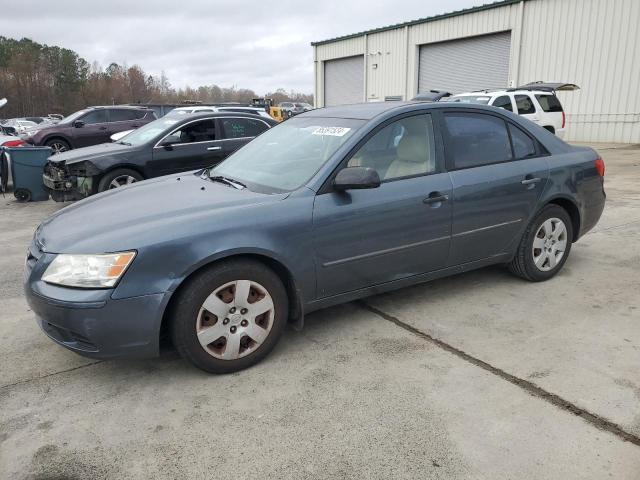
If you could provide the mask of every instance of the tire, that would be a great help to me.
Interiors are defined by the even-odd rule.
[[[31,199],[31,192],[27,189],[19,188],[14,191],[14,197],[20,202],[29,202]]]
[[[178,352],[195,366],[207,372],[219,374],[235,372],[251,366],[263,359],[276,345],[288,320],[288,300],[286,291],[279,277],[262,263],[248,260],[231,260],[217,263],[187,280],[173,300],[169,318],[171,339]],[[238,290],[248,293],[245,301],[237,297]],[[272,308],[254,317],[251,310],[253,304],[256,312]],[[205,308],[208,303],[211,310]]]
[[[573,237],[572,221],[566,210],[556,205],[547,205],[539,212],[526,228],[514,257],[507,268],[514,274],[529,281],[536,282],[548,280],[557,274],[562,268],[570,253]]]
[[[44,145],[52,149],[52,156],[72,149],[69,143],[62,139],[57,138],[53,138],[46,141]]]
[[[143,180],[145,179],[140,173],[134,170],[122,168],[111,171],[105,174],[100,180],[98,184],[98,192],[102,192],[111,189],[117,188]]]

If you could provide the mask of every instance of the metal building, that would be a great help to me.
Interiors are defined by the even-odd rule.
[[[521,85],[535,80],[573,82],[582,88],[576,92],[557,92],[567,114],[567,140],[640,143],[640,0],[502,0],[494,3],[313,43],[314,53],[316,106],[375,101],[410,99],[418,93],[432,89],[443,89],[456,93],[473,90]]]

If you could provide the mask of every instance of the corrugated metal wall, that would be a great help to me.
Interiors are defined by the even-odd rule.
[[[488,88],[505,88],[509,81],[509,64],[511,37],[510,32],[499,33],[422,45],[419,52],[419,70],[418,93],[427,92],[432,89],[441,90],[446,90],[452,93],[460,93]]]
[[[315,46],[316,73],[315,88],[317,106],[324,105],[323,65],[325,60],[361,54],[365,55],[364,90],[368,101],[381,101],[386,96],[401,95],[405,98],[412,98],[418,90],[419,48],[424,44],[511,30],[511,43],[509,80],[512,85],[538,80],[572,82],[581,86],[581,91],[558,94],[567,112],[568,125],[567,136],[569,140],[629,142],[640,142],[640,8],[640,0],[528,0],[523,2],[436,20],[323,44]]]

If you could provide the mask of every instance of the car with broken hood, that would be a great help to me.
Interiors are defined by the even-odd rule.
[[[43,182],[55,201],[77,200],[94,194],[151,178],[174,173],[205,168],[217,164],[258,135],[278,123],[274,120],[243,113],[219,113],[189,114],[179,118],[166,116],[136,129],[117,141],[65,152],[50,157],[44,169]]]

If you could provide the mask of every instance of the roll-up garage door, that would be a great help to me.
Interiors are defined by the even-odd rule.
[[[431,44],[421,46],[419,53],[419,92],[426,92],[432,89],[448,91],[452,93],[458,93],[483,89],[503,88],[508,86],[511,32],[502,32],[496,34],[492,34]]]
[[[324,102],[325,106],[356,103],[364,102],[364,56],[357,56],[325,61],[324,68],[325,95]]]

